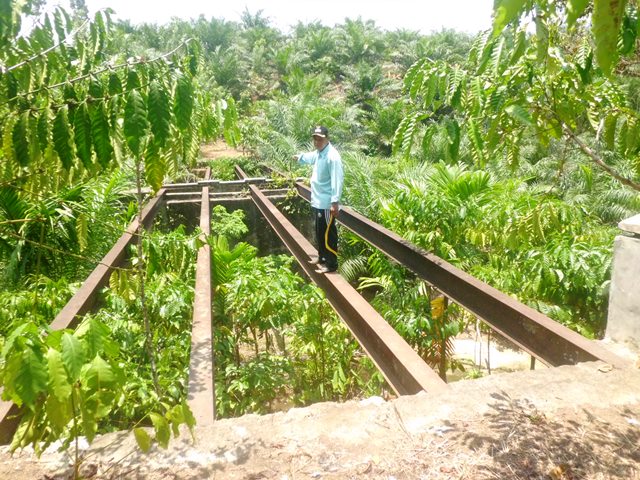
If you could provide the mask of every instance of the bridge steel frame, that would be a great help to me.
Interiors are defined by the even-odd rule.
[[[579,362],[599,360],[618,368],[630,367],[630,362],[524,304],[455,267],[444,260],[419,248],[388,229],[370,220],[348,207],[342,207],[337,219],[341,224],[400,264],[413,272],[454,301],[478,317],[495,330],[535,358],[549,366],[571,365]],[[299,195],[306,200],[310,201],[310,189],[298,180],[295,185]]]
[[[448,386],[358,292],[338,274],[334,272],[324,274],[316,272],[316,266],[309,264],[309,260],[315,256],[316,250],[311,244],[291,223],[267,197],[255,185],[250,185],[251,196],[260,211],[312,281],[323,289],[327,299],[393,389],[399,395],[415,394],[421,391],[438,392],[446,390]]]

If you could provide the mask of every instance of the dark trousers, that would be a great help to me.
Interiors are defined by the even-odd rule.
[[[315,226],[316,240],[318,248],[318,256],[321,262],[330,268],[337,268],[338,264],[337,256],[338,248],[338,236],[335,218],[331,214],[329,209],[319,209],[312,207],[312,211],[315,219]]]

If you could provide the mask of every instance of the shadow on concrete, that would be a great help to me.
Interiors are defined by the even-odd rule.
[[[197,441],[193,442],[186,429],[181,436],[171,440],[169,446],[166,450],[154,445],[149,453],[145,453],[138,449],[132,433],[122,432],[113,435],[108,445],[92,447],[84,459],[81,471],[89,472],[97,470],[96,464],[109,465],[99,470],[99,478],[108,479],[202,479],[215,478],[216,474],[226,475],[222,472],[241,467],[251,460],[255,450],[262,451],[265,447],[263,442],[254,438],[247,438],[224,442],[224,445],[209,446]]]
[[[478,472],[487,478],[576,480],[586,478],[628,479],[640,477],[640,409],[608,407],[591,410],[585,408],[575,409],[569,408],[555,414],[545,415],[526,400],[515,400],[503,391],[490,396],[495,399],[480,425],[470,425],[453,438],[474,451],[485,453],[493,459],[492,464],[480,466]]]

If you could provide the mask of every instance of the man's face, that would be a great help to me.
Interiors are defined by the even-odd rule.
[[[314,145],[317,150],[321,150],[327,145],[328,141],[327,137],[322,137],[314,135],[313,138]]]

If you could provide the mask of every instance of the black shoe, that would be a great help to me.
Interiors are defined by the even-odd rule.
[[[325,261],[323,259],[316,257],[308,261],[309,264],[314,265],[324,265],[325,263]]]
[[[314,270],[318,273],[325,273],[334,272],[337,270],[337,266],[333,266],[321,265],[318,269]]]

